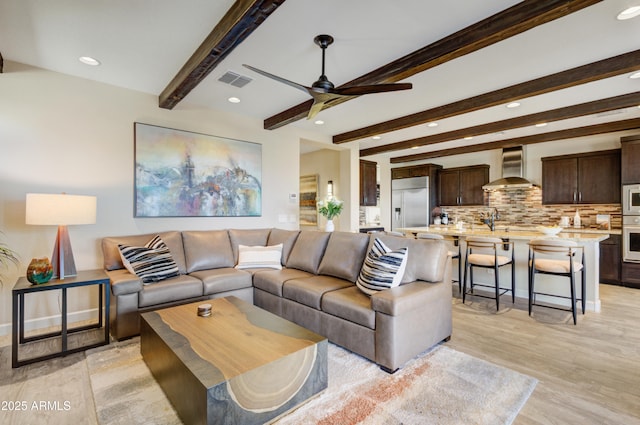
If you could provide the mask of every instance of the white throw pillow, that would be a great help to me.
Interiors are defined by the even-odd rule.
[[[131,273],[136,275],[141,278],[143,284],[147,284],[156,282],[173,277],[179,276],[179,269],[172,257],[169,249],[162,239],[157,235],[143,247],[138,247],[119,244],[118,246],[123,263],[126,269]]]
[[[282,269],[281,261],[283,245],[282,243],[277,245],[267,246],[254,246],[238,245],[238,263],[236,266],[237,269],[262,268]]]
[[[408,247],[392,250],[376,237],[374,242],[365,259],[360,273],[356,283],[359,289],[369,296],[382,290],[395,287],[401,283],[404,273],[408,256]]]

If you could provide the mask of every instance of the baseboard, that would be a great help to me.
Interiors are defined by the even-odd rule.
[[[24,330],[29,331],[48,328],[61,325],[61,315],[56,315],[54,316],[50,316],[39,318],[26,320],[24,326]],[[69,324],[82,321],[91,320],[91,319],[98,320],[98,308],[68,313],[68,322]],[[0,324],[0,336],[8,335],[11,334],[12,324],[10,323]]]

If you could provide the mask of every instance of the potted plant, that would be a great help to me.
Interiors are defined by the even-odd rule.
[[[331,197],[326,201],[321,201],[317,204],[319,213],[327,218],[325,230],[330,232],[334,230],[333,218],[337,217],[341,213],[344,206],[343,201],[339,200],[335,197]]]
[[[4,268],[11,263],[18,264],[18,259],[17,254],[3,243],[0,243],[0,267]],[[0,285],[4,284],[3,283],[2,276],[0,273]]]

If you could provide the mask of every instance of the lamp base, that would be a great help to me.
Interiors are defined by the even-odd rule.
[[[67,226],[60,225],[58,228],[57,236],[52,257],[53,277],[62,280],[66,277],[75,276],[77,273],[69,237]]]

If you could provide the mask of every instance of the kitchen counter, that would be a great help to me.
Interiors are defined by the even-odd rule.
[[[464,258],[466,249],[465,238],[471,236],[496,237],[513,242],[515,258],[516,288],[516,297],[528,299],[528,263],[529,247],[528,242],[533,239],[551,237],[573,240],[584,249],[586,269],[586,310],[600,312],[601,304],[599,297],[599,260],[600,254],[599,243],[608,238],[610,234],[620,234],[620,230],[580,229],[569,228],[555,236],[547,236],[538,231],[533,227],[519,226],[496,226],[496,231],[492,231],[485,225],[475,224],[469,225],[462,229],[457,229],[453,226],[408,227],[397,230],[407,233],[415,234],[426,232],[437,233],[458,240],[461,245],[462,258]],[[568,285],[557,281],[564,279],[554,276],[543,275],[536,278],[536,285],[540,292],[568,294]],[[494,278],[485,270],[474,270],[474,280],[485,283],[492,284]],[[536,300],[566,307],[570,304],[565,300],[551,297],[538,296]],[[501,280],[505,282],[509,280],[509,276],[505,275]],[[578,273],[577,286],[579,287],[580,277]]]

